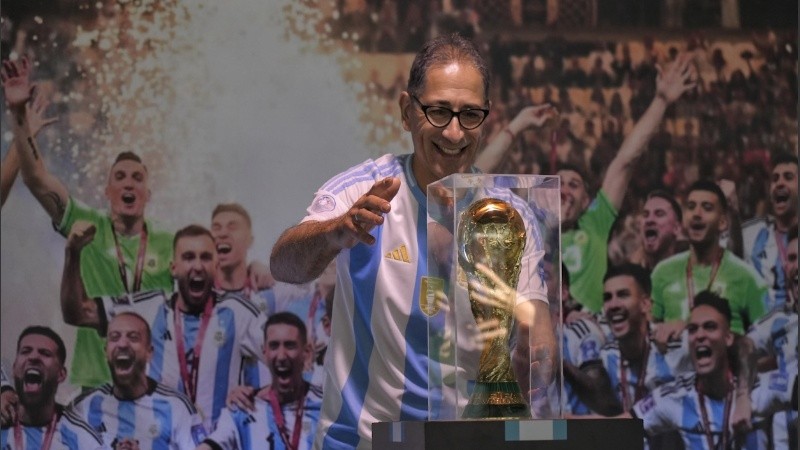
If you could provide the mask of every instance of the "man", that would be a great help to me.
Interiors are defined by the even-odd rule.
[[[658,264],[652,272],[653,318],[654,322],[666,322],[659,325],[656,334],[657,341],[663,344],[680,333],[691,306],[690,300],[701,290],[711,290],[730,300],[733,317],[731,326],[736,333],[743,334],[747,327],[761,317],[768,302],[768,287],[752,268],[719,244],[719,236],[728,226],[726,198],[718,185],[712,181],[699,180],[689,187],[683,214],[683,224],[690,246],[689,250],[675,255]]]
[[[450,174],[470,172],[484,132],[482,126],[489,109],[489,72],[485,62],[473,44],[456,35],[445,35],[426,44],[412,63],[407,90],[400,94],[399,105],[404,129],[411,133],[413,155],[389,155],[367,161],[331,179],[318,192],[302,223],[285,231],[272,250],[270,266],[276,279],[300,284],[312,280],[335,258],[337,275],[330,342],[326,356],[325,398],[315,445],[325,448],[369,448],[371,444],[371,422],[428,419],[428,359],[427,320],[421,308],[421,284],[427,283],[426,238],[426,193],[428,185]],[[544,285],[536,270],[542,247],[529,239],[517,289],[515,313],[537,318],[537,323],[521,323],[517,342],[540,344],[549,358],[555,352]],[[517,344],[511,357],[516,361],[528,361],[529,346]],[[518,379],[527,377],[526,373],[516,373]],[[396,248],[400,257],[392,257]]]
[[[323,308],[318,291],[310,292],[309,286],[298,287],[284,283],[277,283],[266,289],[254,287],[252,278],[248,274],[247,262],[249,249],[254,241],[250,213],[239,203],[223,203],[216,206],[212,212],[211,231],[215,241],[219,261],[216,279],[217,288],[227,293],[233,293],[250,301],[262,314],[271,315],[278,311],[293,310],[299,317],[308,318],[306,326],[312,333],[316,330],[315,321],[323,314]],[[269,369],[258,360],[247,360],[244,370],[245,395],[251,397],[256,392],[252,389],[269,384],[271,379]]]
[[[776,308],[756,322],[750,329],[747,335],[754,343],[759,356],[758,364],[759,372],[775,370],[781,373],[789,373],[797,367],[798,355],[798,307],[796,302],[798,269],[798,229],[796,225],[789,230],[787,238],[786,261],[784,268],[786,276],[786,291],[795,295],[787,295],[787,301],[782,307]],[[797,413],[790,411],[785,411],[776,414],[772,419],[771,440],[775,448],[797,448]],[[760,433],[761,441],[767,441],[767,433]]]
[[[597,196],[592,201],[588,180],[581,168],[563,164],[557,173],[561,178],[562,259],[570,274],[572,296],[593,312],[599,312],[602,307],[603,277],[607,268],[607,241],[618,211],[622,204],[636,162],[645,149],[648,141],[657,128],[668,106],[675,101],[685,92],[694,87],[694,72],[689,54],[683,54],[671,66],[659,74],[656,81],[656,94],[646,111],[623,142],[618,152],[608,167]]]
[[[649,337],[649,324],[648,319],[651,305],[649,273],[641,266],[629,264],[613,266],[606,273],[604,283],[604,312],[613,338],[600,349],[596,363],[601,363],[601,370],[590,371],[592,360],[585,361],[582,370],[584,377],[577,386],[577,394],[589,405],[618,403],[626,412],[637,401],[658,386],[672,380],[676,375],[691,369],[690,362],[685,345],[680,342],[671,343],[666,353],[661,354]],[[595,411],[604,413],[595,407]]]
[[[79,450],[104,448],[101,436],[73,412],[56,403],[55,398],[58,385],[66,379],[66,349],[60,336],[48,327],[30,326],[21,333],[17,343],[17,352],[12,368],[14,384],[19,399],[15,409],[15,421],[11,426],[0,428],[0,448],[9,450],[60,449]]]
[[[642,254],[642,259],[638,262],[647,269],[651,270],[661,261],[677,253],[683,238],[682,225],[682,212],[679,204],[668,192],[661,190],[654,190],[649,193],[640,215],[639,232]]]
[[[312,354],[311,343],[307,341],[305,325],[300,318],[290,312],[280,312],[270,316],[266,323],[263,353],[272,374],[272,383],[257,392],[253,412],[242,409],[224,410],[215,430],[197,450],[252,450],[263,448],[265,440],[271,449],[307,450],[312,447],[322,401],[322,392],[320,388],[303,380],[303,369]]]
[[[131,152],[120,153],[112,165],[104,191],[111,210],[107,213],[94,209],[71,197],[65,185],[48,171],[33,136],[33,125],[19,105],[12,105],[14,141],[18,150],[23,181],[48,214],[59,233],[65,236],[77,220],[89,221],[95,225],[97,237],[82,255],[81,272],[89,296],[116,295],[154,289],[171,289],[171,279],[169,274],[172,234],[144,218],[144,210],[151,196],[147,170],[139,156]],[[70,381],[75,385],[93,387],[110,381],[110,374],[103,355],[103,342],[93,329],[78,329]]]
[[[679,376],[675,381],[663,385],[634,405],[630,415],[643,420],[644,428],[648,435],[671,430],[678,430],[686,449],[703,449],[730,448],[736,438],[748,448],[757,448],[753,436],[733,436],[730,425],[736,408],[733,404],[735,379],[732,373],[732,365],[728,355],[735,338],[730,326],[732,314],[729,301],[709,291],[702,291],[694,300],[687,327],[689,351],[695,371]],[[785,409],[797,404],[797,373],[796,368],[790,378],[778,376],[782,381],[776,383],[776,376],[762,375],[751,394],[753,416],[762,418],[777,409]]]
[[[115,450],[134,443],[141,449],[166,449],[179,450],[193,448],[206,436],[201,419],[195,407],[186,396],[153,380],[146,375],[147,364],[151,361],[153,349],[149,324],[140,316],[132,312],[122,312],[113,317],[108,325],[106,344],[106,356],[113,382],[82,394],[71,403],[70,407],[93,427],[96,432],[105,436],[105,441]]]
[[[796,155],[782,154],[774,158],[770,181],[769,198],[772,215],[751,220],[743,225],[742,230],[744,253],[743,259],[755,268],[759,275],[766,280],[770,288],[771,302],[766,309],[780,308],[785,303],[798,300],[787,298],[792,294],[787,289],[787,232],[798,225],[798,160]]]
[[[62,313],[67,324],[96,328],[104,336],[107,332],[107,322],[122,311],[133,311],[139,314],[150,324],[155,356],[149,365],[148,376],[159,382],[188,396],[200,412],[206,429],[211,429],[224,405],[229,390],[240,383],[242,357],[258,357],[262,334],[263,319],[249,302],[233,295],[220,296],[214,290],[216,267],[216,247],[209,231],[198,225],[190,225],[176,232],[173,245],[174,256],[170,269],[178,290],[169,297],[162,291],[148,291],[120,297],[90,298],[85,291],[80,274],[81,254],[94,237],[97,228],[86,222],[77,222],[67,240],[61,295]]]

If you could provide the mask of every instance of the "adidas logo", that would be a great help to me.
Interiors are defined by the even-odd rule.
[[[407,249],[405,245],[402,245],[385,254],[386,258],[407,263],[410,263],[410,261]]]

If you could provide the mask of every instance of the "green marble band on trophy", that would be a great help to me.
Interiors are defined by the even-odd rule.
[[[518,211],[507,202],[493,198],[486,198],[474,202],[461,216],[458,228],[458,262],[470,280],[476,280],[484,285],[494,286],[494,282],[476,268],[475,263],[481,263],[489,267],[514,292],[518,283],[522,256],[526,241],[525,227]],[[475,387],[461,418],[467,419],[504,418],[531,418],[530,411],[512,370],[508,336],[504,335],[493,338],[485,343],[480,357]],[[513,312],[513,301],[507,307],[489,306],[475,299],[472,286],[469,293],[471,311],[477,322],[496,318],[505,330],[512,330]]]

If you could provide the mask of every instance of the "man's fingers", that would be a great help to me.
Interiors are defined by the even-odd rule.
[[[387,177],[375,183],[366,195],[374,195],[386,201],[388,204],[381,205],[380,210],[383,212],[389,212],[389,207],[388,202],[392,200],[399,190],[401,182],[399,178],[395,177]]]

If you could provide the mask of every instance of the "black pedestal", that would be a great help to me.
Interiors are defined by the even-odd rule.
[[[373,448],[383,450],[416,450],[467,449],[484,450],[488,449],[569,450],[587,449],[632,450],[643,449],[643,429],[641,419],[556,419],[552,420],[491,420],[382,422],[373,424]]]

